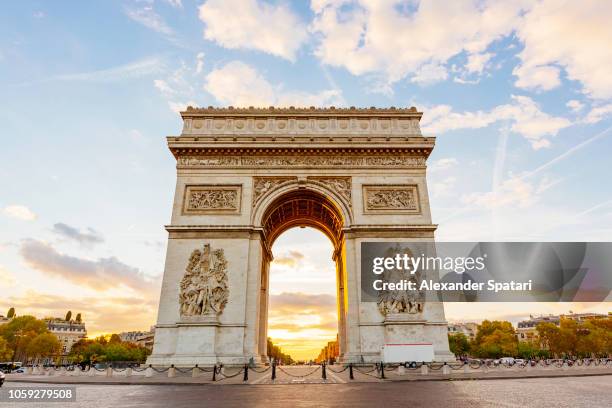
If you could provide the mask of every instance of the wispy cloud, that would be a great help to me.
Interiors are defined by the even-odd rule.
[[[8,217],[28,221],[36,220],[37,216],[32,210],[30,210],[27,206],[21,205],[9,205],[1,209],[3,214]]]
[[[87,228],[87,230],[83,231],[71,226],[64,223],[56,223],[53,227],[52,232],[60,236],[74,241],[80,244],[85,246],[89,246],[100,243],[104,242],[103,236],[98,232],[92,228]]]
[[[173,35],[174,31],[168,26],[164,20],[153,8],[153,4],[146,4],[140,7],[125,7],[125,14],[132,20],[152,30],[168,36]]]
[[[33,239],[28,239],[22,242],[20,253],[27,265],[34,269],[47,274],[65,279],[79,285],[83,285],[101,291],[124,286],[129,288],[138,293],[147,294],[157,294],[157,283],[148,277],[140,269],[124,264],[115,257],[105,258],[100,258],[94,261],[65,254],[58,252],[52,245]]]
[[[164,64],[161,57],[153,56],[114,67],[104,69],[89,71],[68,74],[56,75],[48,80],[73,81],[111,82],[132,79],[159,73],[162,69]]]
[[[255,68],[240,61],[232,61],[220,68],[213,70],[207,75],[204,89],[214,96],[216,100],[223,104],[228,104],[236,106],[267,106],[271,105],[284,106],[321,106],[332,105],[339,106],[345,104],[340,89],[328,89],[315,93],[299,91],[285,91],[281,84],[272,84]]]

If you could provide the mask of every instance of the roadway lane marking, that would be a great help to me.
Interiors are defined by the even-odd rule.
[[[255,380],[249,382],[249,384],[257,384],[268,378],[272,379],[271,378],[271,373],[267,374],[266,374]]]
[[[332,377],[336,383],[346,383],[346,381],[340,378],[334,373],[330,370],[326,370],[326,373],[327,375]]]

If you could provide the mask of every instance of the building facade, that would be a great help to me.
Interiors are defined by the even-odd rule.
[[[57,337],[61,346],[61,354],[65,355],[69,353],[73,345],[80,340],[86,338],[87,334],[85,323],[72,320],[68,321],[58,318],[47,318],[43,320],[46,320],[48,331]]]
[[[478,332],[478,324],[471,322],[464,323],[449,323],[448,328],[448,334],[454,334],[461,333],[465,335],[470,341],[474,340]]]

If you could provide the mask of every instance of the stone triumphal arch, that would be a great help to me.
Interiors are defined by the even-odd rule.
[[[264,108],[189,108],[180,114],[184,120],[181,136],[168,138],[168,145],[177,162],[177,179],[171,223],[166,227],[169,237],[153,353],[147,362],[156,365],[184,365],[240,364],[266,361],[269,268],[274,240],[287,229],[297,226],[310,226],[323,232],[333,243],[336,268],[340,357],[342,361],[380,361],[382,345],[390,343],[433,343],[436,360],[449,359],[447,328],[442,304],[429,302],[417,309],[388,315],[375,303],[361,301],[360,278],[360,243],[367,241],[398,241],[433,240],[435,228],[431,221],[426,180],[426,161],[434,146],[434,138],[421,136],[419,121],[422,114],[415,109]]]

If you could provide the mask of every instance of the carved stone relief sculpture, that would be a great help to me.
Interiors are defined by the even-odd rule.
[[[190,257],[183,277],[180,283],[179,301],[180,305],[180,315],[185,317],[196,316],[210,316],[215,317],[221,313],[227,304],[229,293],[227,278],[227,262],[225,258],[223,249],[211,250],[210,244],[205,244],[202,250],[197,249],[193,251]]]
[[[253,177],[253,196],[252,203],[253,207],[268,193],[274,190],[280,186],[280,185],[292,180],[296,180],[296,177]]]
[[[193,185],[186,186],[185,193],[183,213],[188,214],[215,213],[222,213],[226,212],[233,213],[240,213],[241,190],[241,186],[235,185]]]
[[[350,207],[352,204],[351,196],[352,198],[352,188],[351,177],[308,177],[308,179],[319,182],[323,184],[330,189],[337,193],[346,203]]]
[[[420,213],[418,190],[416,185],[363,185],[364,209],[367,212],[396,213]]]
[[[402,314],[416,314],[423,312],[424,300],[424,296],[420,291],[406,290],[383,290],[378,292],[378,306],[379,310],[384,316]],[[421,272],[417,271],[413,274],[404,269],[387,269],[381,277],[385,282],[399,282],[402,280],[412,281],[416,285],[421,281]],[[391,257],[397,254],[405,254],[409,257],[413,256],[411,251],[406,248],[395,248],[387,251],[384,257]]]

